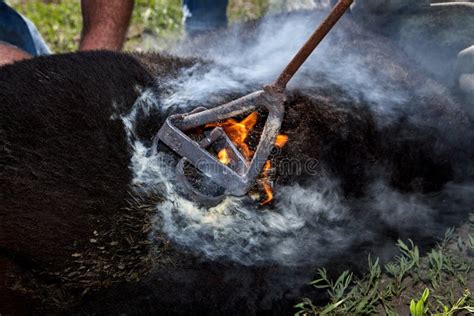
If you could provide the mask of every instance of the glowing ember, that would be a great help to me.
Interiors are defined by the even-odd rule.
[[[218,160],[222,163],[226,165],[230,163],[231,161],[230,156],[229,158],[228,152],[226,148],[224,148],[218,152]]]
[[[253,112],[239,122],[234,119],[228,119],[222,122],[210,123],[205,125],[205,128],[222,127],[229,138],[246,159],[250,160],[253,154],[246,142],[249,135],[257,123],[258,117],[258,112]],[[270,171],[272,166],[270,161],[267,160],[261,173],[259,182],[266,196],[261,205],[269,204],[273,199],[273,191],[270,182]],[[228,149],[224,148],[218,152],[218,160],[222,163],[226,165],[230,163],[231,159],[229,155]],[[288,141],[288,135],[278,134],[275,140],[275,146],[282,149]]]
[[[279,148],[283,148],[287,142],[288,140],[288,136],[283,134],[278,134],[275,141],[275,146]]]

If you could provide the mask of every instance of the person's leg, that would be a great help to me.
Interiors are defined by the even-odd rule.
[[[36,28],[30,21],[19,14],[2,1],[0,1],[0,42],[5,42],[23,50],[33,56],[49,54],[50,52],[47,46],[44,42]]]
[[[227,26],[227,10],[228,0],[183,0],[183,12],[185,28],[187,35],[193,37],[200,34],[222,28]]]

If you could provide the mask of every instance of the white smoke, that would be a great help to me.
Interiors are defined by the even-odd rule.
[[[202,254],[211,259],[229,260],[247,265],[254,265],[262,263],[275,263],[292,266],[311,263],[321,263],[351,246],[354,240],[373,240],[376,228],[366,224],[372,218],[380,217],[382,223],[394,229],[402,227],[414,228],[422,221],[427,226],[434,211],[424,197],[395,192],[382,182],[374,184],[367,201],[348,201],[341,197],[337,182],[324,176],[314,180],[313,184],[307,187],[293,186],[275,188],[276,200],[273,208],[264,208],[230,197],[215,207],[207,209],[188,201],[176,192],[173,165],[165,153],[161,152],[156,153],[135,136],[137,113],[147,113],[152,107],[163,112],[173,107],[191,108],[204,104],[210,104],[222,94],[239,92],[243,94],[273,80],[321,20],[323,14],[297,14],[284,19],[264,18],[251,40],[241,38],[238,27],[225,38],[197,53],[212,61],[211,64],[198,64],[193,68],[185,70],[178,78],[167,83],[167,95],[156,97],[151,90],[146,90],[137,101],[128,115],[122,118],[133,150],[131,166],[134,176],[133,182],[145,193],[157,193],[165,198],[156,207],[157,211],[155,228],[186,250]],[[366,56],[349,54],[351,39],[346,38],[342,30],[336,28],[334,38],[326,40],[311,57],[291,83],[289,89],[296,87],[300,89],[322,87],[328,83],[335,83],[356,100],[366,100],[375,111],[387,113],[406,101],[408,97],[396,82],[380,80],[380,76],[374,76],[369,67],[370,59]],[[174,53],[186,56],[194,54],[184,47]],[[394,69],[378,69],[390,79]],[[355,203],[360,208],[361,216],[352,214]],[[315,80],[315,73],[322,74],[325,80]],[[345,45],[343,49],[335,47]]]
[[[229,197],[215,207],[205,208],[185,199],[176,192],[174,181],[174,173],[170,164],[162,163],[168,159],[164,154],[150,155],[138,141],[135,145],[132,167],[135,172],[134,184],[141,184],[140,189],[146,187],[152,192],[159,192],[166,200],[157,205],[156,229],[165,234],[176,243],[187,250],[203,254],[210,259],[230,260],[247,265],[270,263],[277,263],[283,265],[301,265],[322,260],[349,246],[351,241],[347,227],[339,227],[335,224],[347,217],[348,210],[341,201],[332,183],[321,183],[310,188],[295,186],[278,188],[278,201],[273,209],[261,208],[257,205],[248,205],[237,198]],[[331,250],[326,248],[331,243]],[[327,223],[333,223],[330,227]]]
[[[336,183],[326,178],[321,178],[310,187],[303,188],[298,185],[278,188],[276,194],[277,200],[273,209],[264,208],[254,203],[243,203],[241,199],[229,197],[213,208],[205,208],[187,200],[177,193],[174,181],[174,166],[167,154],[160,152],[154,154],[152,148],[148,148],[135,135],[137,115],[147,111],[152,106],[158,104],[147,90],[136,102],[130,113],[122,118],[133,150],[131,168],[134,174],[133,183],[141,193],[158,193],[166,199],[157,205],[156,229],[164,233],[176,243],[190,250],[204,254],[207,258],[229,260],[248,265],[263,263],[277,263],[283,265],[294,265],[305,264],[331,256],[350,245],[351,241],[346,231],[348,227],[339,225],[348,215],[348,209],[341,200]],[[332,244],[330,250],[325,246]]]
[[[331,0],[269,0],[268,5],[269,3],[268,13],[288,12],[290,11],[307,10],[321,9],[328,8],[331,4]]]
[[[383,225],[394,230],[419,230],[436,231],[432,218],[436,211],[429,204],[438,203],[436,199],[418,194],[403,194],[392,189],[382,181],[374,182],[365,200],[350,201],[340,196],[338,183],[325,176],[316,177],[311,185],[304,187],[297,185],[275,188],[275,205],[271,208],[266,208],[239,198],[229,197],[215,207],[209,208],[202,207],[177,194],[173,159],[165,153],[160,151],[156,154],[135,136],[137,114],[149,110],[151,104],[158,104],[149,92],[145,92],[136,102],[129,115],[123,118],[133,149],[131,168],[134,174],[133,184],[137,187],[140,193],[158,194],[165,199],[156,205],[155,229],[157,233],[165,233],[174,243],[191,252],[200,254],[211,260],[227,260],[246,265],[273,264],[292,266],[323,263],[351,247],[355,241],[370,241],[376,239],[378,226]],[[467,200],[464,192],[472,191],[471,187],[467,186],[460,190],[458,186],[450,185],[437,198],[443,200],[451,200],[461,194],[463,201]]]
[[[208,98],[221,93],[242,91],[242,93],[257,89],[275,80],[292,57],[308,38],[325,16],[326,12],[308,11],[282,17],[271,15],[264,17],[251,38],[247,38],[239,25],[234,26],[224,37],[216,37],[211,45],[197,41],[177,48],[172,53],[183,57],[196,56],[212,61],[213,67],[197,76],[194,70],[188,70],[174,84],[174,95],[166,101],[168,106],[180,106],[207,102]],[[342,87],[354,100],[369,102],[374,110],[386,113],[406,102],[409,97],[400,83],[394,80],[394,76],[403,76],[398,68],[382,68],[387,66],[392,67],[391,63],[384,63],[388,58],[382,55],[379,60],[370,59],[368,55],[348,53],[354,49],[354,42],[344,31],[342,25],[337,25],[308,59],[289,84],[290,90],[296,87],[300,89],[323,87],[329,82]],[[318,80],[317,75],[325,76]],[[375,51],[374,57],[380,52]]]

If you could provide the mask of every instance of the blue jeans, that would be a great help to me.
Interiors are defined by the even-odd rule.
[[[4,2],[0,0],[0,42],[5,42],[15,46],[25,51],[34,56],[45,55],[51,53],[49,49],[36,28],[33,23],[21,15],[11,8]]]
[[[183,12],[186,32],[190,37],[225,27],[227,26],[227,10],[228,0],[183,0]]]

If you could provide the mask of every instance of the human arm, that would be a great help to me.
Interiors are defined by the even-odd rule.
[[[134,4],[134,0],[81,0],[83,23],[83,29],[81,35],[80,50],[96,50],[101,49],[116,50],[120,50],[124,43],[130,20]]]
[[[0,66],[13,63],[22,60],[32,58],[32,56],[26,52],[14,46],[4,42],[0,42]]]

